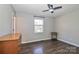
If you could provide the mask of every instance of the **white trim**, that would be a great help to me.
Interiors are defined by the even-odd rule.
[[[73,45],[77,47],[79,47],[79,45],[68,41],[61,39],[57,39],[60,41]]]
[[[30,41],[24,42],[22,42],[22,44],[26,43],[30,43],[40,41],[46,40],[50,40],[52,38],[48,38],[44,39],[39,39]]]

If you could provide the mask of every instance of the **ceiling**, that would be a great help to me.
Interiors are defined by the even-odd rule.
[[[51,13],[47,11],[48,12],[42,12],[43,10],[47,10],[48,8],[47,4],[13,4],[14,10],[15,8],[16,13],[24,13],[31,14],[35,16],[39,16],[52,17],[57,17],[65,14],[71,12],[75,12],[73,11],[79,10],[79,4],[54,4],[54,7],[59,6],[61,5],[62,7],[62,9],[55,10],[54,13],[51,14]]]

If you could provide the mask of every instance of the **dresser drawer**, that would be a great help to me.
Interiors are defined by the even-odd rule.
[[[8,40],[0,41],[0,54],[15,54],[19,52],[20,50],[20,38],[19,36],[17,40],[14,36],[12,41],[10,37],[10,40]],[[15,38],[15,39],[14,40],[14,38]]]

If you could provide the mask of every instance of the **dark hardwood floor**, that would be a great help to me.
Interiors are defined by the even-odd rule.
[[[47,41],[42,41],[30,43],[23,44],[21,45],[22,49],[20,53],[21,54],[78,54],[79,52],[79,48],[68,44],[60,41],[58,41],[46,40]]]

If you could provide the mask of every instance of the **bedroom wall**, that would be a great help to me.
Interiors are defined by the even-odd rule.
[[[16,14],[17,18],[16,22],[17,22],[16,32],[20,32],[22,35],[22,43],[25,43],[37,41],[50,39],[50,32],[52,32],[54,28],[53,27],[53,19],[51,18],[45,18],[44,23],[45,23],[44,26],[44,32],[42,33],[34,33],[33,29],[34,31],[33,27],[33,23],[34,19],[33,15],[31,15],[24,13],[18,13]]]
[[[55,27],[56,27],[55,30],[56,31],[58,32],[58,39],[60,40],[68,43],[79,47],[79,10],[75,11],[71,13],[69,13],[60,17],[56,18],[55,21],[56,22]]]
[[[0,4],[0,36],[5,35],[11,33],[12,33],[13,29],[12,28],[12,17],[14,14],[14,12],[11,6],[12,5],[6,4]]]

